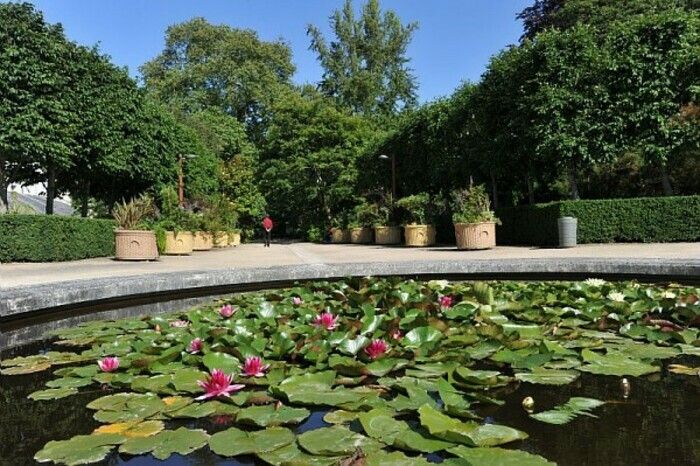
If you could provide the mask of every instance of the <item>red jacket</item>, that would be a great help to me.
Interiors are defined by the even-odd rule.
[[[273,230],[272,229],[273,227],[273,223],[272,219],[268,216],[267,216],[263,219],[262,224],[263,228],[267,231]]]

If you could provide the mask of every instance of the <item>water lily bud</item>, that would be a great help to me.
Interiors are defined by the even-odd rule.
[[[527,411],[532,411],[534,407],[535,403],[534,399],[532,397],[528,396],[523,399],[521,404],[523,408]]]
[[[627,378],[622,378],[621,382],[620,383],[623,398],[626,399],[628,398],[631,392],[631,385]]]

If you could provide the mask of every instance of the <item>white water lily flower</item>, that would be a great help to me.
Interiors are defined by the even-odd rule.
[[[624,302],[625,298],[624,293],[614,291],[609,293],[607,297],[611,300],[615,302]]]
[[[590,279],[586,279],[584,283],[585,283],[589,286],[594,287],[600,287],[606,284],[606,281],[602,279],[594,278],[588,278]]]
[[[677,297],[676,294],[670,291],[664,291],[662,294],[662,298],[669,299],[674,299]]]

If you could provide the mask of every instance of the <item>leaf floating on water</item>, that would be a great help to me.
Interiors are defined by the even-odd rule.
[[[224,431],[213,434],[209,440],[209,445],[212,451],[217,454],[222,456],[229,457],[247,454],[257,454],[271,452],[294,442],[295,437],[290,429],[279,427],[272,427],[261,431],[246,432],[236,428],[230,428]]]
[[[141,422],[135,421],[104,425],[94,430],[93,435],[98,434],[119,434],[129,438],[133,438],[150,437],[164,430],[164,422],[157,420],[150,420]]]
[[[532,372],[526,373],[516,373],[514,377],[518,380],[535,384],[552,385],[565,385],[571,383],[579,377],[579,372],[568,370],[557,370],[551,369],[535,368]]]
[[[160,460],[165,460],[175,453],[182,455],[186,455],[205,446],[209,437],[207,433],[200,429],[189,429],[181,427],[176,430],[172,431],[171,430],[163,431],[152,436],[131,438],[122,444],[119,449],[120,453],[136,455],[152,453],[154,457]]]
[[[584,360],[587,364],[577,368],[579,370],[596,374],[605,375],[623,376],[627,375],[636,377],[660,371],[660,367],[627,357],[623,354],[617,353],[599,354],[588,349],[584,349],[581,354]]]
[[[673,373],[692,376],[700,376],[700,367],[689,367],[684,365],[676,364],[672,364],[668,366],[668,370]]]
[[[566,424],[578,416],[583,415],[596,418],[596,416],[589,412],[593,409],[602,406],[606,402],[595,399],[582,397],[572,397],[565,404],[557,406],[554,409],[530,415],[530,417],[539,421],[551,424]]]
[[[556,466],[556,463],[551,462],[540,456],[523,451],[517,450],[510,450],[496,447],[490,448],[470,448],[462,446],[458,446],[447,450],[451,453],[465,460],[467,463],[454,463],[475,466]]]
[[[377,441],[354,432],[346,428],[338,426],[326,427],[305,432],[297,438],[299,446],[305,451],[313,455],[330,456],[350,455],[360,448],[366,453],[381,449],[384,445]]]
[[[278,426],[282,425],[299,424],[305,420],[311,415],[310,411],[304,408],[296,408],[285,406],[263,405],[261,406],[253,406],[245,408],[239,411],[236,418],[237,423],[251,425],[259,427]]]
[[[102,460],[111,452],[115,445],[121,444],[126,441],[126,437],[118,434],[94,434],[92,435],[79,435],[67,440],[55,441],[48,442],[33,458],[38,462],[53,462],[59,464],[64,464],[70,466],[94,463]]]
[[[77,394],[78,390],[73,387],[63,387],[61,388],[49,389],[36,391],[27,396],[28,398],[34,400],[53,400],[62,398]]]

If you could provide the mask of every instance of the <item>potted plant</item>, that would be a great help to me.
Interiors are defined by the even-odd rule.
[[[362,200],[354,209],[353,220],[349,223],[350,231],[350,242],[354,244],[370,244],[372,241],[372,227],[376,221],[377,217],[376,208],[365,200]]]
[[[351,233],[348,227],[348,223],[347,219],[348,215],[347,212],[344,212],[334,217],[333,221],[333,225],[331,228],[331,243],[341,244],[344,243],[349,243],[351,240]]]
[[[224,248],[232,245],[235,246],[240,244],[240,233],[236,228],[238,216],[233,204],[226,196],[222,195],[212,197],[208,212],[203,215],[208,218],[208,228],[210,228],[213,236],[213,243],[215,248]]]
[[[194,223],[196,227],[194,233],[194,244],[193,249],[196,251],[204,251],[211,250],[214,246],[214,230],[211,228],[216,228],[209,217],[206,212],[196,216]]]
[[[429,223],[431,219],[441,211],[442,207],[436,200],[426,193],[421,193],[405,197],[397,201],[396,205],[406,211],[408,215],[408,222],[404,225],[405,245],[413,247],[422,247],[434,245],[436,237],[436,231],[434,225]]]
[[[490,201],[484,185],[471,186],[467,189],[459,190],[452,193],[452,200],[453,218],[457,248],[461,250],[477,250],[494,248],[496,244],[495,227],[499,221],[495,216],[494,212],[490,210]]]
[[[146,226],[146,219],[154,214],[155,210],[152,199],[145,195],[127,202],[118,203],[113,210],[113,216],[117,223],[117,228],[115,232],[115,259],[120,260],[154,260],[158,258],[158,250],[155,233]]]
[[[192,253],[194,245],[194,236],[191,230],[192,222],[192,214],[181,207],[180,207],[177,194],[173,188],[169,187],[164,187],[160,192],[160,202],[161,206],[159,218],[153,226],[157,236],[159,249],[163,254],[170,255],[188,255]]]
[[[376,206],[377,218],[374,225],[375,239],[375,244],[386,245],[401,244],[401,228],[393,223],[394,205],[393,198],[389,193],[381,196]]]

